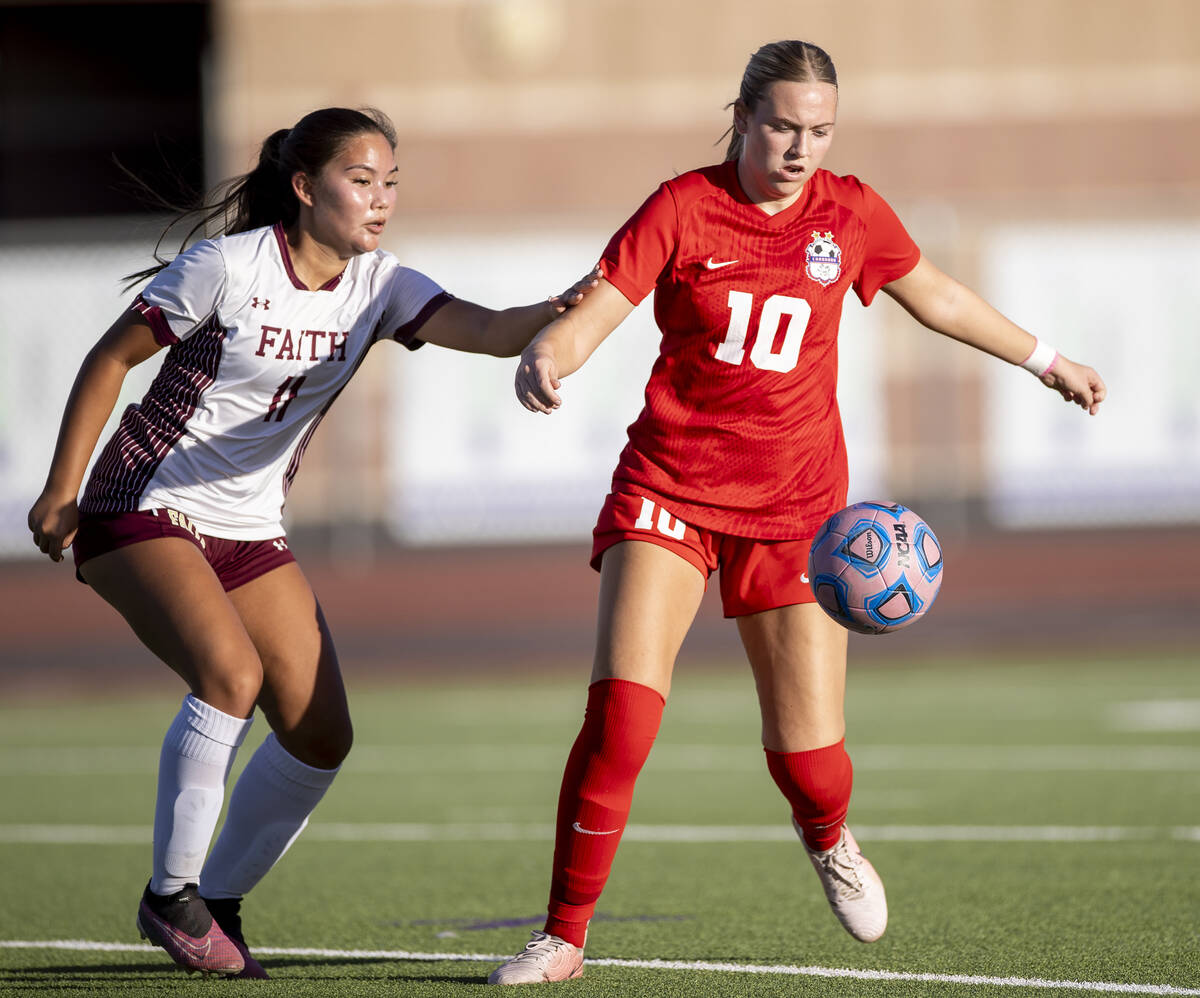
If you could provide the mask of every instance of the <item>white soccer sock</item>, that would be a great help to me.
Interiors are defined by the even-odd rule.
[[[213,899],[243,897],[261,879],[286,852],[308,823],[308,819],[337,774],[338,769],[326,770],[311,767],[297,760],[282,747],[273,732],[267,737],[243,770],[233,790],[225,823],[201,874],[200,891],[203,897]]]
[[[175,893],[188,883],[196,883],[221,810],[225,784],[236,753],[253,721],[229,715],[188,694],[166,734],[160,756],[153,842],[153,872],[149,889],[160,895]]]

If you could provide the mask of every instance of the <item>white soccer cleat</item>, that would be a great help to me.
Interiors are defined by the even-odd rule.
[[[883,935],[887,924],[887,903],[883,883],[872,865],[863,855],[849,829],[843,824],[839,841],[827,851],[814,851],[806,843],[801,829],[793,817],[793,824],[819,877],[832,910],[843,926],[853,937],[862,942],[874,942]]]
[[[492,972],[488,978],[488,984],[511,985],[533,983],[556,982],[580,977],[583,973],[583,958],[584,950],[558,937],[539,931],[533,931],[531,940],[522,951]]]

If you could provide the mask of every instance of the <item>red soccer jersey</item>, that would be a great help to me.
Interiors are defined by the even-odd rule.
[[[613,478],[613,490],[646,494],[689,523],[727,534],[764,539],[809,537],[829,514],[844,505],[847,485],[846,452],[836,397],[837,365],[836,343],[844,295],[851,286],[866,305],[881,286],[911,271],[920,252],[888,205],[867,184],[818,169],[794,204],[769,216],[745,197],[732,161],[683,174],[662,184],[611,239],[601,259],[605,277],[635,305],[653,289],[655,317],[663,338],[646,390],[644,408],[634,423]]]

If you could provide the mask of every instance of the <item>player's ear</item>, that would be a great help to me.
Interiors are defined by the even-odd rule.
[[[302,171],[297,171],[292,176],[291,181],[293,190],[298,200],[303,204],[309,207],[313,206],[313,184],[311,179],[308,174]]]
[[[745,135],[748,130],[749,112],[739,97],[733,104],[733,126],[738,135]]]

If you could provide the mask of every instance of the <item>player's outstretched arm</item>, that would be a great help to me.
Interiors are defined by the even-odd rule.
[[[105,424],[115,405],[125,377],[130,369],[149,358],[161,348],[149,327],[139,314],[131,311],[123,314],[101,338],[84,359],[67,401],[50,469],[44,489],[29,512],[27,521],[35,544],[54,561],[62,561],[64,549],[70,546],[78,525],[77,496],[87,464]]]
[[[576,306],[597,287],[600,277],[599,267],[595,267],[591,272],[572,284],[566,291],[532,305],[496,310],[458,299],[449,302],[437,311],[422,327],[419,336],[423,341],[455,350],[504,357],[517,356],[537,332],[564,312]]]
[[[521,354],[515,378],[515,392],[520,403],[531,412],[550,413],[562,404],[557,390],[561,385],[561,379],[578,370],[599,345],[633,311],[634,305],[607,280],[601,279],[597,287],[577,306],[566,312],[540,332]]]
[[[974,292],[937,268],[923,257],[908,274],[884,286],[883,290],[900,303],[911,315],[928,328],[975,347],[1013,364],[1025,366],[1047,386],[1057,391],[1066,401],[1075,403],[1094,416],[1107,393],[1105,384],[1096,371],[1059,354],[1003,315]]]

